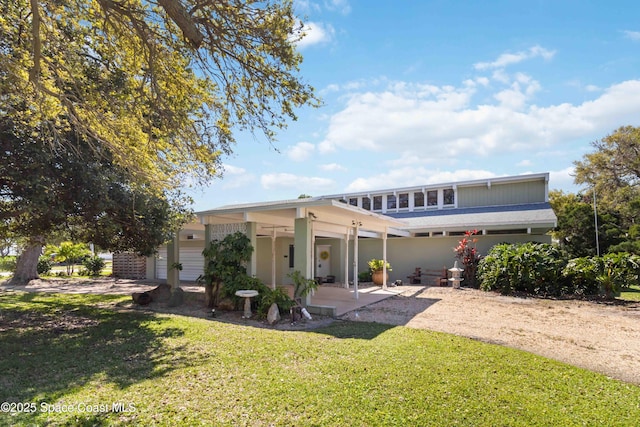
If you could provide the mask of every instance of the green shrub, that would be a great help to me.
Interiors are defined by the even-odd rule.
[[[14,272],[16,267],[16,263],[17,261],[16,256],[6,256],[4,257],[0,257],[0,271],[3,271]]]
[[[278,307],[281,314],[286,314],[296,304],[295,301],[290,298],[286,289],[282,287],[277,287],[276,290],[266,287],[259,299],[258,314],[261,317],[266,317],[269,309],[274,302]]]
[[[563,275],[572,292],[579,295],[604,295],[608,297],[619,295],[621,290],[640,283],[640,256],[627,253],[611,253],[600,257],[590,257],[576,258],[569,261],[563,271]]]
[[[87,275],[92,276],[99,276],[101,272],[104,268],[106,264],[102,258],[98,256],[91,256],[93,257],[88,257],[84,259],[82,263],[86,271]],[[85,272],[83,271],[81,274]]]
[[[358,281],[361,282],[371,282],[372,280],[372,275],[370,270],[366,270],[368,271],[363,271],[358,274]]]
[[[41,256],[38,261],[37,268],[37,270],[38,274],[42,275],[46,275],[50,274],[52,267],[52,262],[49,257],[45,256]]]
[[[563,271],[564,280],[568,294],[581,295],[594,295],[598,293],[599,288],[596,279],[598,269],[597,262],[595,262],[595,257],[581,257],[569,260]]]
[[[481,290],[497,290],[504,294],[510,294],[514,292],[522,292],[539,295],[559,295],[563,293],[562,270],[565,263],[558,248],[549,244],[528,242],[529,243],[505,244],[495,245],[480,262],[478,268],[478,274]]]

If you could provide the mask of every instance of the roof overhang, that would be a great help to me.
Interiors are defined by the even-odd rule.
[[[553,229],[557,224],[557,218],[551,208],[543,208],[541,209],[515,210],[492,212],[462,213],[458,214],[438,215],[410,218],[405,218],[407,225],[406,229],[412,233],[462,231],[470,229],[489,230],[522,229]]]
[[[381,237],[385,235],[410,236],[409,232],[405,230],[407,225],[406,221],[385,216],[331,199],[317,198],[309,198],[286,201],[261,203],[229,206],[196,213],[201,224],[224,224],[248,222],[253,222],[257,224],[257,234],[262,235],[293,236],[295,220],[299,218],[310,218],[313,222],[313,229],[316,236],[335,237],[344,237],[349,231],[357,226],[360,236],[373,237]]]

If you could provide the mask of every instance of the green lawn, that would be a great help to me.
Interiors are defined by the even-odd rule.
[[[640,286],[636,285],[632,285],[627,289],[622,290],[619,299],[634,301],[640,301]]]
[[[129,298],[91,295],[57,295],[5,293],[0,298],[0,402],[34,403],[35,413],[0,414],[0,425],[123,425],[360,426],[392,425],[397,426],[503,425],[507,426],[636,425],[640,416],[640,387],[524,352],[441,333],[377,324],[341,322],[314,332],[285,332],[227,324],[210,320],[114,309]]]

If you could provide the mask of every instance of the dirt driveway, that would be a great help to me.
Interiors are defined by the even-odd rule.
[[[465,288],[458,290],[450,288],[431,287],[427,288],[406,286],[406,291],[402,294],[346,314],[343,319],[362,321],[374,321],[444,332],[520,349],[608,375],[612,377],[640,385],[640,302],[622,305],[570,300],[557,300],[511,297]]]
[[[552,300],[511,297],[464,288],[459,290],[443,287],[403,286],[401,294],[346,314],[341,319],[359,321],[370,321],[445,332],[527,351],[605,374],[611,377],[640,385],[640,302],[622,305],[570,300]],[[28,287],[12,287],[0,286],[0,296],[3,288],[34,292],[58,292],[126,294],[152,289],[156,284],[108,279],[81,283],[59,280],[33,281]],[[200,307],[183,306],[170,311],[188,315],[203,316],[207,313]],[[319,322],[316,326],[321,326],[327,322]]]

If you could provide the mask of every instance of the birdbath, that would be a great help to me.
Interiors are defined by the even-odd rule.
[[[251,298],[259,295],[258,291],[254,290],[239,290],[234,294],[239,297],[245,298],[243,318],[250,319],[252,315],[251,308]]]
[[[465,279],[461,278],[461,273],[465,270],[463,269],[458,267],[457,261],[454,262],[454,267],[449,269],[450,272],[452,277],[448,279],[452,284],[452,287],[456,289],[460,288],[460,282]]]

